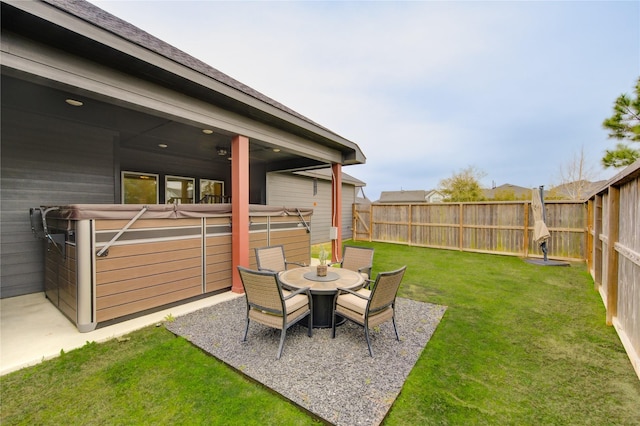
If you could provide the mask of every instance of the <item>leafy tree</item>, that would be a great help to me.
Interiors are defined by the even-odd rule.
[[[481,201],[484,199],[483,192],[479,181],[487,175],[473,166],[468,166],[467,168],[453,174],[450,178],[442,179],[439,183],[440,191],[444,196],[444,201],[449,202]]]
[[[620,95],[616,100],[613,108],[614,112],[612,116],[604,120],[602,124],[605,129],[609,130],[609,139],[627,140],[631,142],[640,142],[640,77],[635,85],[635,99],[625,94]],[[622,167],[633,163],[636,159],[640,158],[640,150],[631,147],[623,143],[618,143],[615,150],[606,150],[605,155],[602,160],[602,164],[606,167]]]

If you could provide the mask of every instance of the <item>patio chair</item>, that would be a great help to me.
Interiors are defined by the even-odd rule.
[[[334,311],[332,321],[332,338],[335,338],[336,320],[337,315],[364,327],[365,334],[370,356],[374,357],[370,342],[369,333],[369,328],[377,326],[391,319],[393,323],[396,339],[399,340],[395,317],[395,304],[396,296],[406,268],[404,266],[398,270],[379,273],[371,290],[363,289],[355,291],[339,288],[334,300]]]
[[[280,359],[282,352],[287,329],[309,315],[309,324],[313,324],[312,298],[308,287],[299,289],[291,292],[282,289],[277,272],[265,271],[257,271],[237,266],[245,292],[247,304],[247,313],[245,333],[242,341],[246,341],[251,320],[273,328],[280,329],[281,333],[280,343],[276,359]],[[312,338],[312,327],[308,326],[308,336]]]
[[[273,245],[273,246],[258,248],[255,249],[255,254],[258,270],[263,271],[281,272],[288,269],[288,265],[307,266],[303,264],[295,262],[290,262],[286,260],[283,245]]]
[[[374,249],[370,248],[344,245],[343,250],[342,261],[330,265],[339,265],[343,268],[361,273],[365,279],[365,287],[368,287],[372,281],[370,277],[373,261]]]

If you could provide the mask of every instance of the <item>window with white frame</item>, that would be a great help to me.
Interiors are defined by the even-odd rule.
[[[222,181],[204,179],[200,179],[200,191],[199,202],[204,203],[221,203],[225,202],[224,189],[224,182]]]
[[[195,182],[194,178],[175,176],[165,176],[165,197],[166,203],[185,204],[191,204],[195,202],[194,196]]]

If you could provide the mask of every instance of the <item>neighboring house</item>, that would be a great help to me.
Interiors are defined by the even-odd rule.
[[[426,197],[426,202],[429,203],[438,203],[443,202],[444,198],[444,196],[440,191],[436,190],[431,190],[427,192]]]
[[[323,243],[330,240],[331,214],[332,205],[331,200],[331,168],[290,173],[286,172],[275,172],[267,174],[267,204],[274,206],[294,206],[304,208],[310,208],[314,210],[311,226],[311,244]],[[357,200],[357,194],[365,183],[343,172],[342,177],[342,206],[341,219],[343,240],[352,238],[353,205]]]
[[[362,186],[356,188],[356,196],[355,203],[357,204],[366,205],[370,205],[372,202],[366,195],[364,192],[364,187]]]
[[[438,203],[443,201],[443,194],[437,190],[403,190],[399,191],[382,191],[380,198],[376,203]]]
[[[43,292],[44,263],[43,242],[34,238],[29,219],[29,207],[75,204],[149,204],[206,199],[229,202],[232,210],[232,249],[230,265],[248,264],[248,226],[241,226],[248,217],[248,204],[267,204],[267,197],[275,193],[268,184],[279,171],[305,171],[330,168],[335,173],[342,173],[342,167],[366,162],[358,145],[151,35],[83,0],[48,0],[36,1],[2,0],[1,5],[2,26],[1,61],[1,212],[0,298]],[[233,267],[233,289],[242,288],[237,273]],[[335,202],[330,194],[321,205]]]
[[[581,180],[579,181],[571,182],[556,186],[549,190],[549,196],[555,199],[584,200],[592,194],[596,192],[606,184],[607,180],[592,182],[585,180]]]
[[[515,185],[509,184],[505,184],[489,189],[483,189],[483,194],[485,199],[489,201],[494,200],[522,200],[531,199],[531,192],[532,188],[527,188]]]

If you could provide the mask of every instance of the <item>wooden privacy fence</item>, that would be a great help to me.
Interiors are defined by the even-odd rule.
[[[595,284],[595,288],[600,294],[606,309],[606,320],[608,325],[614,325],[638,376],[640,379],[640,159],[609,181],[606,185],[588,200],[589,222],[588,247],[586,258]]]
[[[531,257],[543,257],[542,251],[533,239],[533,215],[530,201],[513,202],[492,202],[413,204],[409,203],[387,204],[353,205],[353,238],[359,240],[400,243],[417,246],[496,254]],[[584,261],[587,238],[587,210],[584,202],[564,201],[551,201],[546,203],[546,223],[551,235],[548,256],[555,259]]]
[[[586,261],[595,284],[606,308],[606,323],[614,326],[637,374],[640,379],[640,159],[606,183],[585,202],[557,201],[546,201],[546,223],[551,235],[548,256],[553,259]],[[533,218],[530,201],[518,202],[445,203],[433,204],[377,204],[353,206],[353,238],[359,240],[398,243],[418,246],[527,257],[542,257],[541,251],[533,239]]]

